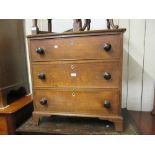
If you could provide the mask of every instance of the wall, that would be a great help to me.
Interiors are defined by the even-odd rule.
[[[120,28],[126,28],[127,30],[124,36],[124,51],[123,60],[124,58],[123,67],[123,75],[122,98],[122,107],[130,110],[147,111],[151,111],[153,106],[154,81],[155,79],[155,68],[154,70],[155,62],[155,48],[154,44],[155,36],[155,20],[133,20],[121,19],[119,20],[115,19],[115,23],[117,23]],[[53,32],[61,32],[66,30],[72,28],[72,20],[53,20]],[[106,28],[106,23],[104,19],[97,20],[93,19],[91,25],[91,29],[102,29]],[[31,20],[27,19],[29,20],[25,20],[25,26],[26,34],[31,34]],[[39,26],[41,30],[47,30],[47,20],[39,20]],[[31,79],[30,82],[31,85]]]

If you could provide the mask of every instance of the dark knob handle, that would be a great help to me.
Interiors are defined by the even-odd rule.
[[[44,54],[44,49],[39,47],[39,48],[36,49],[36,52],[39,54]]]
[[[103,76],[105,80],[110,80],[111,78],[111,74],[107,72],[105,72]]]
[[[105,43],[103,47],[105,51],[109,52],[110,51],[112,47],[111,44]]]
[[[110,108],[111,106],[110,101],[106,100],[104,102],[104,107],[106,108]]]
[[[46,105],[48,101],[47,100],[46,98],[42,98],[40,101],[41,106],[42,105]]]
[[[38,76],[39,79],[44,80],[46,77],[44,73],[39,73]]]

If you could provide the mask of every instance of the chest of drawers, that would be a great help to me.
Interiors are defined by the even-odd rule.
[[[107,120],[114,122],[117,131],[122,131],[123,127],[123,120],[121,114],[121,98],[122,72],[123,38],[123,33],[126,29],[119,29],[115,30],[103,30],[82,32],[54,33],[35,35],[28,36],[29,48],[31,64],[31,68],[33,87],[34,106],[33,119],[34,123],[38,124],[41,117],[44,116],[58,115],[88,117],[96,117],[100,119]]]

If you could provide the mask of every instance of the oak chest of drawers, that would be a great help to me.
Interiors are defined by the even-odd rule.
[[[62,115],[69,116],[92,117],[96,117],[100,119],[107,120],[114,122],[117,131],[122,131],[123,127],[123,120],[121,114],[121,102],[122,68],[123,46],[123,33],[126,29],[119,29],[115,30],[105,30],[81,32],[68,32],[59,34],[55,33],[52,33],[28,36],[29,48],[31,64],[31,69],[33,85],[34,108],[33,117],[34,123],[38,124],[41,116]]]

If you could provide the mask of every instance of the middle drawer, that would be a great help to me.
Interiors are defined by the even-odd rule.
[[[91,88],[117,88],[119,87],[120,75],[120,66],[119,62],[85,62],[79,63],[75,62],[73,63],[65,63],[37,64],[33,64],[32,66],[33,82],[34,88],[43,87],[62,87]]]

